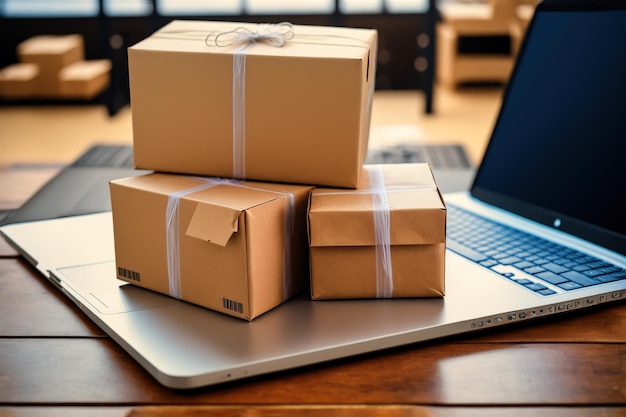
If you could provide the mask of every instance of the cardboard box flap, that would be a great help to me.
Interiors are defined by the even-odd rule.
[[[238,221],[242,211],[228,207],[206,203],[198,203],[194,211],[193,215],[186,231],[186,235],[192,237],[216,244],[220,246],[225,247],[233,233],[238,232]]]
[[[273,191],[262,188],[263,183],[252,185],[248,182],[230,184],[219,184],[196,192],[187,196],[188,199],[200,202],[206,201],[210,201],[214,204],[224,206],[233,210],[241,211],[248,210],[284,197],[283,193]]]
[[[372,209],[373,205],[370,201],[368,209],[351,211],[347,210],[339,211],[329,211],[316,204],[309,212],[309,226],[310,246],[314,247],[349,246],[372,246],[376,244],[374,215]],[[446,211],[443,206],[427,207],[410,209],[406,208],[395,208],[391,206],[390,211],[390,244],[395,245],[411,245],[441,243],[445,242],[445,233]],[[432,191],[431,192],[418,194],[413,193],[413,200],[421,199],[437,203],[437,193]]]
[[[157,193],[163,195],[167,195],[184,190],[194,188],[206,183],[206,179],[180,175],[172,175],[160,173],[150,173],[143,175],[133,176],[112,180],[111,184],[118,184],[124,187],[138,189],[153,193]]]
[[[437,188],[431,170],[427,164],[391,164],[382,166],[385,188],[385,196],[388,204],[390,224],[389,240],[391,245],[412,245],[445,243],[446,211],[445,204]],[[364,169],[359,189],[355,190],[325,189],[319,188],[313,190],[309,204],[309,242],[312,247],[351,246],[369,246],[376,245],[376,235],[374,215],[374,193],[371,189],[369,171]]]
[[[278,192],[278,188],[264,183],[252,183],[244,181],[236,181],[230,182],[219,179],[207,177],[198,177],[158,173],[148,173],[150,174],[128,177],[111,181],[112,184],[117,184],[167,196],[186,190],[192,190],[180,198],[193,200],[199,203],[209,200],[215,204],[225,206],[237,211],[241,211],[284,197],[284,193]]]
[[[366,165],[362,175],[362,179],[359,185],[359,189],[370,189],[370,173],[368,169],[371,167],[375,168],[380,166],[384,179],[385,188],[389,189],[402,187],[403,188],[415,187],[436,189],[436,183],[429,164],[425,163],[414,163],[410,164],[376,164]]]

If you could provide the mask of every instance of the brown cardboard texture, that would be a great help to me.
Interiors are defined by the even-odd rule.
[[[63,68],[59,74],[60,94],[66,98],[83,99],[87,100],[93,98],[106,89],[110,82],[111,60],[89,60],[74,63]]]
[[[276,306],[305,288],[308,283],[308,250],[306,236],[306,208],[311,186],[221,180],[157,173],[112,181],[110,185],[113,216],[117,270],[119,279],[233,316],[247,320],[251,320]]]
[[[35,81],[39,74],[39,70],[37,64],[20,63],[10,65],[0,70],[0,96],[9,99],[15,99],[30,98],[36,94],[36,83]]]
[[[137,168],[188,174],[353,188],[357,187],[368,144],[371,102],[375,83],[377,36],[376,30],[293,25],[293,38],[287,37],[282,48],[260,41],[249,45],[215,41],[215,35],[236,30],[253,32],[267,30],[270,25],[243,23],[200,21],[174,21],[128,50],[134,145],[134,160]]]
[[[446,209],[428,164],[390,164],[365,166],[361,186],[356,190],[349,190],[316,188],[312,191],[309,203],[308,216],[312,299],[389,298],[420,297],[439,297],[445,295],[444,265],[445,247]],[[375,219],[374,211],[376,194],[375,190],[383,192],[389,206],[380,213],[388,213],[389,224],[387,245],[390,255],[391,274],[381,273],[377,266],[385,264],[379,254],[386,244],[377,238],[376,227],[385,230]],[[373,185],[371,170],[379,170],[384,181],[384,190]],[[381,286],[393,286],[388,294],[381,290]]]

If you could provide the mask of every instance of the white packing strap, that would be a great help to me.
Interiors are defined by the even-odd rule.
[[[245,178],[245,94],[246,50],[253,44],[247,44],[238,49],[233,56],[233,79],[232,102],[233,108],[232,112],[233,116],[232,124],[233,138],[233,178]]]
[[[287,21],[277,24],[259,25],[256,31],[243,27],[224,32],[212,32],[206,37],[205,42],[208,46],[215,46],[222,47],[236,45],[242,45],[233,55],[233,87],[232,91],[233,107],[233,178],[246,178],[245,165],[245,79],[247,50],[258,42],[263,42],[276,47],[283,47],[288,40],[293,38],[294,34],[293,25]]]
[[[204,178],[192,177],[204,182],[194,187],[169,194],[166,212],[166,242],[168,273],[169,293],[173,298],[182,299],[180,280],[180,257],[179,234],[179,209],[180,199],[184,196],[211,187],[222,184],[283,195],[288,199],[284,221],[284,241],[285,249],[283,255],[284,271],[283,282],[284,300],[292,296],[292,266],[291,257],[292,239],[295,229],[295,197],[294,193],[251,187],[243,184],[239,180],[216,178]]]
[[[383,172],[381,168],[377,166],[368,166],[367,169],[370,185],[370,189],[373,193],[373,209],[375,236],[376,266],[376,280],[377,298],[391,298],[393,290],[393,279],[390,248],[390,209],[385,188]]]
[[[181,299],[180,272],[180,257],[179,234],[179,206],[180,198],[186,195],[208,188],[221,184],[239,185],[237,181],[215,178],[196,178],[204,183],[185,190],[172,193],[168,197],[165,220],[166,222],[166,241],[169,293],[173,298]]]
[[[342,195],[365,194],[372,195],[373,203],[373,214],[375,233],[376,267],[376,276],[377,298],[391,298],[393,290],[393,279],[391,259],[390,224],[390,208],[387,197],[387,193],[394,192],[419,191],[428,191],[437,190],[436,186],[424,184],[406,185],[399,185],[385,186],[383,171],[380,166],[371,165],[363,167],[368,171],[368,175],[370,186],[368,189],[363,189],[340,191],[320,191],[320,189],[315,190],[315,195]]]

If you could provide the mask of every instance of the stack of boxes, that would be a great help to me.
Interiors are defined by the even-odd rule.
[[[19,62],[0,70],[0,96],[6,99],[82,99],[87,100],[96,96],[109,86],[111,64],[110,60],[84,60],[84,42],[82,36],[75,34],[73,35],[45,35],[33,37],[22,42],[17,47],[17,54]]]
[[[445,245],[445,206],[427,164],[365,166],[376,63],[377,35],[376,30],[290,25],[263,25],[221,22],[174,21],[128,50],[135,166],[158,173],[111,182],[111,190],[118,278],[249,321],[310,287],[312,299],[355,298],[436,297],[444,295],[443,260]]]

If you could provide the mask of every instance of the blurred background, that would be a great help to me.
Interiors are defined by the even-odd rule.
[[[86,145],[95,141],[131,142],[132,138],[128,76],[127,48],[146,37],[173,19],[242,21],[262,23],[287,21],[297,24],[374,28],[378,30],[379,44],[371,144],[393,141],[459,142],[464,144],[473,160],[477,162],[481,156],[498,108],[501,95],[514,61],[516,52],[537,0],[184,0],[0,0],[0,164],[23,160],[67,162],[84,150]],[[3,93],[3,82],[12,82],[20,62],[18,46],[29,39],[42,35],[66,35],[79,34],[83,39],[84,59],[110,62],[106,87],[89,98],[23,96],[16,97]]]

